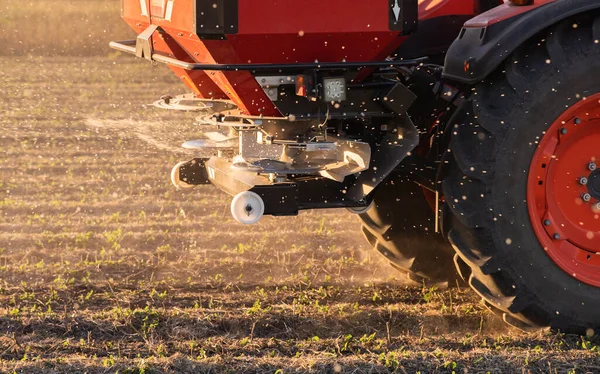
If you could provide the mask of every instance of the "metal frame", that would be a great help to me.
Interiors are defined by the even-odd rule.
[[[255,192],[262,198],[265,204],[265,210],[264,214],[276,216],[290,216],[297,215],[300,210],[336,208],[359,208],[369,206],[370,198],[366,196],[359,201],[352,200],[343,192],[349,188],[350,182],[343,183],[317,176],[296,176],[284,182],[275,182],[270,180],[268,176],[231,169],[231,162],[213,157],[209,159],[196,158],[185,163],[181,166],[179,177],[182,182],[191,185],[203,185],[211,183],[220,189],[233,196],[245,191]]]
[[[143,56],[147,59],[191,71],[197,70],[210,71],[293,71],[316,70],[348,70],[353,69],[358,70],[364,68],[378,68],[408,66],[413,66],[427,61],[428,57],[407,60],[387,61],[342,62],[306,63],[284,64],[216,64],[192,63],[183,61],[156,53],[152,53],[148,54],[141,43],[136,40],[128,40],[124,41],[116,41],[109,44],[110,47],[121,52],[133,54],[139,57]]]

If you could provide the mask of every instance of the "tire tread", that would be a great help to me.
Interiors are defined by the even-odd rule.
[[[583,49],[582,45],[592,37],[600,40],[600,16],[589,22],[584,19],[577,28],[573,27],[573,20],[568,20],[552,27],[547,34],[546,48],[533,48],[541,43],[531,39],[529,47],[525,46],[516,51],[507,61],[504,67],[476,87],[475,92],[471,99],[476,121],[492,139],[488,142],[489,148],[481,152],[473,152],[472,124],[454,125],[450,149],[453,162],[447,169],[443,183],[444,194],[453,216],[450,220],[450,228],[447,235],[458,256],[469,269],[457,267],[469,284],[482,298],[489,309],[501,316],[505,322],[522,330],[533,331],[549,328],[578,332],[585,331],[585,324],[581,321],[552,313],[537,299],[510,269],[510,259],[495,249],[493,238],[493,223],[487,215],[490,210],[486,204],[475,200],[482,194],[486,194],[492,187],[490,182],[494,175],[494,158],[502,151],[499,146],[507,131],[511,130],[503,118],[508,118],[515,105],[521,105],[533,95],[528,92],[537,80],[543,79],[548,70],[560,69],[569,65],[569,59],[565,57],[566,51],[577,54]],[[470,168],[487,170],[486,176]],[[461,194],[468,198],[460,199]]]

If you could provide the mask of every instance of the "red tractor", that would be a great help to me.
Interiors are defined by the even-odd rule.
[[[162,98],[156,105],[163,108],[199,111],[198,123],[213,129],[203,139],[186,142],[183,146],[204,155],[176,165],[171,176],[178,189],[211,183],[234,197],[230,210],[237,221],[250,225],[265,215],[288,216],[305,209],[346,208],[359,215],[366,238],[394,267],[420,282],[454,284],[462,278],[483,298],[487,306],[510,324],[526,330],[550,327],[564,332],[589,333],[600,329],[600,84],[600,0],[264,0],[123,0],[122,16],[139,35],[136,40],[110,43],[113,48],[152,61],[167,64],[192,91],[188,95]]]

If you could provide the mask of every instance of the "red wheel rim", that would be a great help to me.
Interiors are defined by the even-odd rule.
[[[548,255],[562,270],[578,280],[600,288],[600,93],[583,99],[565,111],[549,128],[542,137],[533,158],[528,178],[527,202],[531,221],[537,237]]]

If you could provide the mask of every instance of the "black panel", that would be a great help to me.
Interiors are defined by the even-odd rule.
[[[211,183],[208,177],[207,171],[205,165],[205,160],[196,158],[185,164],[180,167],[180,174],[179,176],[180,180],[188,184],[195,185],[202,185]]]
[[[237,34],[238,30],[238,0],[195,0],[195,24],[197,35],[202,39],[225,39],[225,34]]]
[[[482,13],[502,4],[502,0],[478,0],[476,3],[476,9],[477,13]]]
[[[298,200],[298,185],[290,183],[288,184],[280,184],[264,186],[255,186],[250,191],[257,193],[262,199],[265,205],[265,210],[264,214],[276,216],[293,216],[298,214],[298,209],[299,205]]]
[[[355,180],[351,177],[347,177],[344,182],[340,183],[329,179],[323,178],[303,180],[296,181],[299,193],[298,201],[300,210],[311,209],[353,207],[359,207],[364,205],[352,200],[348,199],[344,191],[347,191],[349,187]]]
[[[382,104],[391,111],[400,115],[407,112],[412,105],[416,99],[416,95],[409,89],[401,83],[396,83],[384,96],[388,100],[383,100]]]
[[[338,182],[323,178],[314,178],[310,178],[297,180],[293,183],[285,183],[270,185],[258,185],[249,190],[256,193],[263,199],[265,206],[265,214],[276,216],[292,216],[297,215],[299,210],[333,208],[356,207],[362,207],[369,204],[363,203],[359,203],[346,198],[344,193],[348,188],[348,184]]]
[[[411,34],[417,30],[418,22],[418,0],[389,0],[389,29],[392,31],[399,31],[403,35]]]
[[[363,118],[375,116],[382,116],[390,113],[383,108],[380,101],[375,99],[387,92],[394,86],[394,82],[380,82],[370,85],[362,84],[356,85],[352,84],[348,84],[347,99],[339,103],[337,107],[325,105],[319,101],[312,101],[304,97],[296,96],[294,85],[283,85],[279,86],[279,96],[278,100],[273,102],[283,115],[288,115],[292,114],[300,118],[305,118],[305,116],[325,116],[325,112],[329,112],[330,118],[339,118],[339,115],[345,113],[344,118]],[[365,103],[358,105],[353,105],[356,103]]]
[[[443,56],[451,45],[462,28],[463,24],[473,17],[466,15],[458,16],[457,15],[446,16],[438,17],[421,21],[419,23],[418,31],[409,37],[394,53],[395,57],[406,59],[417,57],[428,56],[432,58],[432,62],[443,65]]]

